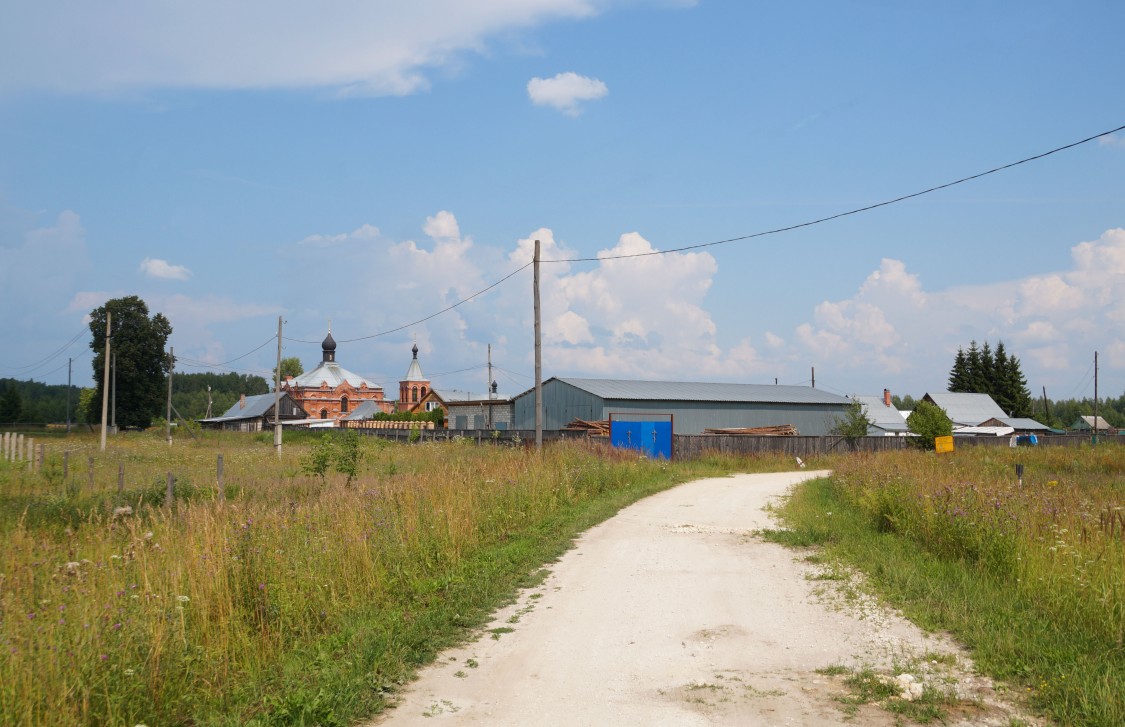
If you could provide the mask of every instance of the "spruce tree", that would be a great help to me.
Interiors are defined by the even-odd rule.
[[[979,371],[975,377],[977,384],[976,392],[981,393],[985,393],[995,398],[997,373],[995,369],[995,361],[993,353],[989,343],[985,341],[980,350],[980,358]]]
[[[948,391],[953,392],[964,392],[968,390],[967,360],[963,349],[959,346],[955,359],[948,381]]]

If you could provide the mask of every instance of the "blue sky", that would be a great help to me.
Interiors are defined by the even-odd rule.
[[[202,371],[247,353],[273,336],[279,314],[286,319],[284,353],[313,366],[330,318],[341,364],[396,391],[416,336],[424,369],[439,389],[483,391],[488,343],[502,392],[517,393],[531,387],[533,368],[530,269],[456,310],[391,334],[349,342],[417,321],[489,285],[529,261],[532,239],[542,240],[545,260],[681,248],[796,224],[910,193],[1036,154],[1125,124],[1123,5],[1117,2],[904,4],[884,2],[802,2],[762,8],[750,3],[660,0],[503,0],[334,3],[329,11],[293,2],[151,4],[63,1],[4,7],[0,19],[0,375],[65,384],[67,355],[76,357],[75,382],[91,382],[87,335],[50,359],[84,328],[87,313],[110,297],[135,293],[170,318],[181,371]],[[1125,133],[1119,132],[1050,157],[893,206],[777,235],[668,255],[543,266],[544,375],[806,384],[815,365],[818,386],[842,393],[922,393],[943,388],[957,346],[1001,339],[1021,360],[1032,390],[1056,398],[1093,395],[1092,358],[1098,350],[1103,395],[1125,392]],[[228,366],[269,375],[276,349],[268,345]]]

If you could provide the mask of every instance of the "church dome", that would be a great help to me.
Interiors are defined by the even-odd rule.
[[[325,351],[335,351],[337,345],[335,341],[330,331],[322,343],[322,349]]]

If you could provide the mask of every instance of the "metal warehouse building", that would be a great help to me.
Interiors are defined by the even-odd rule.
[[[674,434],[701,434],[705,428],[725,428],[794,425],[802,435],[824,435],[829,433],[845,412],[850,399],[813,388],[800,386],[644,381],[552,377],[543,383],[543,429],[549,430],[561,429],[576,418],[591,421],[607,420],[613,414],[672,414]],[[535,428],[535,391],[532,389],[514,398],[514,428],[528,431]]]

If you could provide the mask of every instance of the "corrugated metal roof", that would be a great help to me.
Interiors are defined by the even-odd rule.
[[[864,395],[858,395],[854,398],[863,404],[868,418],[874,426],[885,431],[903,432],[908,431],[907,421],[896,408],[885,406],[882,396]]]
[[[245,397],[244,407],[241,399],[233,404],[222,416],[200,421],[211,422],[237,419],[256,418],[265,415],[275,403],[275,393],[249,396]]]
[[[289,387],[314,388],[319,388],[326,383],[328,387],[333,389],[346,382],[352,386],[358,388],[365,385],[368,389],[381,390],[381,386],[370,382],[361,376],[341,367],[337,362],[321,362],[316,368],[293,379],[289,382]]]
[[[360,420],[371,419],[376,414],[382,411],[375,401],[366,400],[359,403],[352,412],[342,419],[349,420]]]
[[[1031,418],[1000,418],[999,421],[1004,425],[1012,427],[1017,430],[1028,431],[1050,431],[1049,427]]]
[[[965,426],[963,427],[955,427],[952,431],[953,435],[968,436],[1008,436],[1014,433],[1015,430],[1009,426]]]
[[[796,386],[725,383],[675,382],[604,379],[570,378],[558,377],[558,380],[604,399],[625,400],[703,401],[712,402],[779,403],[816,404],[848,404],[848,398],[809,387]]]
[[[928,399],[943,409],[954,424],[969,426],[976,426],[989,419],[996,418],[1006,418],[1007,414],[1002,410],[988,394],[978,393],[948,392],[926,393],[924,399]]]

